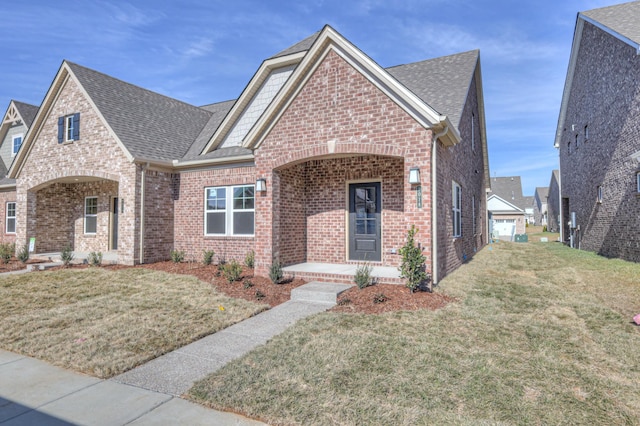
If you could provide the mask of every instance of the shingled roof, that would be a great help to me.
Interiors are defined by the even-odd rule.
[[[13,100],[13,103],[24,121],[24,123],[29,129],[37,113],[39,108],[38,106],[33,105]]]
[[[278,53],[270,58],[271,59],[280,57],[296,53],[308,51],[313,44],[321,33],[321,31],[318,31],[310,36],[295,44],[286,49],[283,50]]]
[[[640,15],[640,0],[586,11],[581,13],[582,16],[590,19],[599,23],[613,31],[637,44],[640,44],[640,25],[638,25],[638,18]]]
[[[139,87],[73,63],[66,62],[71,70],[117,136],[134,158],[169,161],[182,158],[199,135],[212,116],[211,112]]]
[[[478,49],[466,52],[393,67],[385,70],[415,94],[422,100],[441,114],[448,116],[453,124],[459,126],[469,89],[479,57]]]
[[[522,193],[522,185],[520,176],[512,176],[508,177],[495,177],[491,178],[491,191],[488,196],[495,194],[502,199],[510,203],[523,210],[528,207],[528,203]]]

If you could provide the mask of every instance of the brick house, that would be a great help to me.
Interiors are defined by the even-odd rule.
[[[214,250],[219,257],[242,260],[248,251],[255,250],[256,274],[265,275],[276,259],[284,265],[311,263],[352,264],[367,261],[375,265],[397,267],[400,263],[399,250],[413,224],[435,281],[454,269],[487,242],[485,189],[489,187],[488,159],[479,53],[475,51],[384,69],[328,25],[323,30],[264,61],[237,100],[196,107],[135,86],[67,61],[63,62],[11,168],[17,206],[16,239],[20,244],[35,236],[37,252],[58,251],[68,243],[77,251],[117,251],[119,262],[133,265],[167,259],[172,249],[184,250],[188,258],[201,259],[203,250]]]
[[[4,218],[4,224],[0,239],[0,242],[7,243],[14,243],[16,239],[16,213],[15,180],[8,177],[8,171],[12,164],[14,159],[22,145],[25,136],[35,117],[38,110],[37,106],[32,105],[12,100],[9,105],[0,125],[0,217]]]
[[[491,217],[492,230],[493,236],[503,240],[512,241],[516,234],[524,234],[526,230],[526,209],[529,203],[522,193],[522,186],[520,176],[510,176],[508,177],[495,177],[491,178],[491,190],[487,194],[487,207]]]
[[[559,170],[553,170],[552,172],[548,189],[547,206],[547,226],[549,232],[560,232],[560,183]]]
[[[595,252],[608,257],[616,257],[640,262],[640,156],[640,2],[636,1],[578,13],[554,145],[559,149],[560,167],[562,233],[565,241],[569,241],[576,247]]]
[[[534,194],[534,217],[535,225],[540,226],[546,226],[548,223],[547,199],[548,199],[549,187],[536,187]]]

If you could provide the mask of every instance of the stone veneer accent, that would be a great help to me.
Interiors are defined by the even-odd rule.
[[[564,213],[564,240],[569,238],[568,220],[570,212],[575,212],[580,229],[575,243],[582,248],[609,257],[617,257],[638,262],[640,258],[640,200],[636,185],[636,175],[640,170],[638,162],[630,157],[640,150],[640,93],[638,89],[640,80],[640,58],[634,48],[585,21],[566,112],[565,128],[561,129],[560,150],[560,164],[563,206],[568,208]],[[602,186],[603,202],[597,203],[597,187]],[[585,138],[584,127],[588,125],[588,138]]]

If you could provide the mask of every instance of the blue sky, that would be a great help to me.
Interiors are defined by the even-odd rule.
[[[4,110],[12,99],[39,105],[64,58],[71,61],[154,91],[197,105],[202,105],[237,98],[262,61],[329,24],[383,67],[413,62],[480,48],[483,79],[491,176],[522,176],[524,195],[533,195],[536,186],[548,186],[552,170],[559,164],[553,142],[577,12],[619,3],[614,0],[511,1],[503,0],[326,0],[277,0],[179,0],[102,1],[98,0],[26,0],[0,3],[0,108]]]

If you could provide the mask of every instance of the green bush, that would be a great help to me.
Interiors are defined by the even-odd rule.
[[[373,278],[371,275],[373,268],[370,264],[366,263],[365,264],[361,264],[357,266],[355,275],[354,280],[358,288],[362,289],[369,286],[373,284]]]
[[[204,250],[203,253],[203,264],[206,265],[211,265],[212,263],[213,258],[215,254],[216,253],[212,250]]]
[[[170,255],[171,260],[175,263],[180,263],[184,261],[185,256],[185,252],[184,251],[173,249],[175,250],[171,250]]]
[[[17,256],[17,258],[24,264],[28,261],[30,256],[29,252],[29,248],[28,244],[26,244],[18,251]]]
[[[72,248],[68,245],[66,245],[62,250],[60,256],[64,266],[68,267],[75,256],[72,250]]]
[[[252,250],[247,253],[247,254],[244,261],[245,265],[249,268],[254,268],[255,260],[255,252]]]
[[[269,277],[274,284],[278,284],[282,283],[284,277],[282,267],[279,261],[277,260],[270,266],[269,271]]]
[[[232,260],[232,261],[228,263],[223,265],[222,272],[223,276],[227,279],[229,283],[235,282],[240,280],[242,272],[242,266],[236,260]]]
[[[382,293],[381,293],[374,295],[373,302],[376,304],[383,303],[387,301],[388,299],[388,297]]]
[[[13,256],[15,252],[15,243],[0,243],[0,258],[4,264],[8,264]]]
[[[90,252],[88,256],[88,264],[91,266],[101,266],[103,257],[103,254],[100,252]]]
[[[417,232],[417,230],[413,224],[408,232],[406,243],[399,251],[402,258],[400,267],[401,277],[406,279],[406,286],[413,292],[419,287],[422,282],[426,280],[429,277],[425,271],[425,257],[422,253],[422,249],[415,242],[414,237]]]

